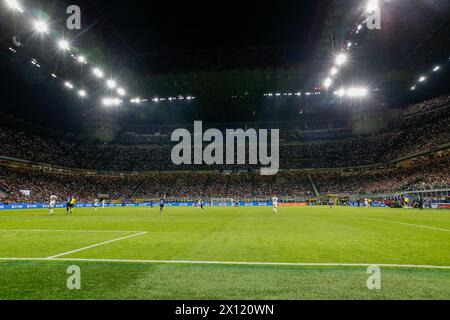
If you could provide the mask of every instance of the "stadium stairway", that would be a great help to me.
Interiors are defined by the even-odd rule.
[[[148,181],[149,177],[146,177],[142,182],[138,184],[131,194],[129,198],[129,199],[133,199],[136,195],[142,188],[146,183]]]
[[[308,173],[308,178],[310,182],[312,188],[316,197],[320,196],[319,195],[318,189],[317,188],[315,184],[311,175],[309,174]]]

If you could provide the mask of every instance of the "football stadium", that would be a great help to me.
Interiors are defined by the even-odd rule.
[[[2,0],[0,4],[0,62],[2,91],[0,109],[0,300],[419,300],[450,300],[450,3],[446,0],[357,0],[285,1],[269,3],[229,1],[210,5],[169,1],[147,7],[143,1]],[[263,304],[227,311],[245,314],[270,314],[273,310]],[[183,306],[176,314],[200,314]]]

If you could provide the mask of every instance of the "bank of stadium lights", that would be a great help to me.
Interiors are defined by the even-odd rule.
[[[84,98],[88,95],[87,94],[86,90],[82,89],[78,91],[78,93],[79,97]]]
[[[41,34],[50,32],[49,31],[49,27],[47,23],[45,21],[41,20],[37,20],[33,23],[33,27],[36,32]]]
[[[50,27],[47,21],[40,19],[32,20],[31,25],[34,32],[41,34],[50,34]],[[10,10],[14,10],[23,13],[24,11],[21,4],[19,0],[3,0],[5,4]],[[54,40],[59,50],[71,52],[71,45],[69,41],[63,38]],[[81,55],[77,56],[72,53],[71,56],[76,61],[81,64],[88,64],[87,59]],[[93,68],[93,74],[98,78],[104,78],[104,72],[98,68]],[[108,89],[109,88],[112,90],[117,88],[116,82],[111,80],[107,82]],[[117,94],[122,97],[127,95],[127,92],[123,88],[118,88],[116,91]],[[74,86],[68,82],[64,82],[65,86],[70,89],[74,89]],[[32,60],[32,64],[37,67],[41,67],[37,61]],[[10,47],[9,51],[13,53],[17,52],[15,48]],[[51,74],[51,78],[57,78],[56,74]],[[183,100],[178,98],[174,98],[171,100]],[[77,92],[82,96],[83,96],[83,92]]]
[[[436,73],[441,70],[442,66],[441,68],[442,65],[435,65],[428,74],[424,74],[420,76],[414,84],[410,87],[410,91],[415,91],[420,84],[424,83],[429,79],[427,78],[432,77],[433,73]],[[450,62],[450,58],[449,57],[448,62]]]
[[[370,0],[367,2],[366,9],[366,13],[369,14],[373,13],[374,12],[379,9],[380,5],[378,0]]]
[[[338,69],[335,67],[333,67],[330,71],[330,75],[332,76],[336,76],[338,73]]]
[[[339,54],[335,58],[334,65],[329,73],[333,81],[333,77],[336,77],[339,72],[339,67],[343,66],[347,62],[348,58],[347,52],[350,52],[353,47],[357,47],[358,43],[356,39],[352,39],[356,33],[357,36],[364,28],[364,24],[361,19],[357,24],[353,26],[352,31],[350,35],[346,40],[343,45]],[[365,4],[365,8],[363,10],[365,14],[372,14],[380,9],[380,0],[368,0]],[[328,89],[333,84],[326,78],[323,83],[325,88]]]
[[[41,67],[39,63],[38,63],[36,59],[32,59],[31,62],[31,64],[38,68],[40,68]]]
[[[351,98],[356,97],[366,97],[368,94],[368,89],[363,87],[352,87],[348,89],[347,90],[346,95]]]
[[[64,84],[66,88],[71,89],[75,88],[74,87],[72,83],[68,81],[67,80]]]
[[[341,53],[336,56],[335,63],[337,66],[341,66],[345,64],[346,63],[348,58],[346,54],[345,53]]]
[[[107,107],[113,106],[117,106],[121,105],[123,101],[118,98],[105,98],[103,99],[102,100],[102,104]]]
[[[122,96],[122,97],[126,95],[126,91],[122,88],[118,88],[117,90],[117,94],[120,96]]]
[[[181,96],[173,97],[155,97],[151,99],[152,102],[156,103],[168,101],[168,102],[181,101],[191,101],[196,99],[196,97],[194,96],[185,96],[179,95]],[[144,102],[148,102],[149,100],[147,99],[142,99],[138,97],[130,99],[130,103],[135,104],[140,104]]]
[[[18,11],[22,13],[25,11],[22,8],[22,7],[18,1],[16,0],[5,0],[5,2],[8,7],[9,8],[13,10],[14,10]]]
[[[87,61],[85,57],[81,55],[76,58],[79,63],[83,64],[87,64]]]
[[[291,96],[296,96],[298,97],[302,95],[302,93],[301,92],[297,92],[293,93],[294,92],[291,92],[287,93],[264,93],[263,96],[268,97],[272,97]]]
[[[326,78],[323,84],[323,85],[327,90],[332,84],[333,80],[329,77],[327,78]]]
[[[58,45],[59,49],[63,50],[64,51],[69,51],[70,49],[70,43],[66,40],[62,39],[58,41]]]
[[[100,79],[104,77],[104,73],[101,69],[97,68],[94,68],[93,70],[93,74],[98,78]]]
[[[369,91],[367,88],[363,87],[351,87],[347,89],[343,88],[341,88],[333,93],[339,97],[358,98],[363,98],[368,96]]]
[[[108,80],[107,80],[106,84],[109,89],[114,89],[116,88],[117,84],[114,80],[110,79]]]

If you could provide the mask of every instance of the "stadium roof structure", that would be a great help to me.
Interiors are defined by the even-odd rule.
[[[154,8],[150,14],[141,2],[129,10],[134,20],[124,19],[121,1],[98,2],[86,0],[80,1],[85,9],[82,16],[87,25],[80,31],[70,33],[75,46],[84,51],[72,50],[73,59],[87,58],[89,65],[114,66],[103,70],[123,82],[127,95],[121,110],[135,112],[135,116],[147,119],[154,119],[152,112],[173,114],[173,109],[165,107],[171,103],[186,104],[196,100],[195,108],[185,108],[196,117],[207,118],[218,110],[213,120],[218,121],[223,113],[232,112],[237,121],[249,121],[262,109],[276,108],[277,112],[284,112],[286,118],[292,121],[292,115],[326,110],[333,106],[349,103],[335,95],[342,88],[356,85],[370,89],[370,97],[364,103],[400,106],[443,93],[448,91],[450,44],[450,4],[447,0],[380,1],[382,12],[382,29],[370,31],[363,27],[366,1],[350,0],[345,1],[327,0],[295,5],[275,4],[271,7],[244,5],[235,8],[231,2],[224,5],[225,14],[213,9],[208,16],[189,3],[172,8],[168,3],[162,12]],[[115,99],[102,99],[106,88],[96,86],[87,68],[49,50],[39,42],[40,37],[30,37],[28,26],[18,27],[19,23],[7,24],[8,19],[4,19],[0,42],[13,53],[16,58],[31,59],[32,66],[47,70],[47,77],[29,77],[30,71],[21,71],[32,85],[39,84],[38,94],[29,100],[37,101],[44,87],[43,81],[54,76],[63,77],[63,86],[48,85],[47,91],[52,92],[73,87],[83,99],[83,108],[79,113],[98,105],[100,101],[111,102]],[[68,3],[61,1],[48,7],[36,0],[30,0],[26,6],[33,7],[33,15],[51,19],[61,25]],[[335,79],[327,79],[337,53],[348,52],[348,63],[341,68]],[[26,48],[15,48],[11,43],[11,35],[21,34],[23,40],[31,45]],[[77,102],[73,99],[54,97],[53,101],[66,105]],[[210,24],[215,27],[214,31],[199,29]],[[41,106],[51,104],[47,95]],[[230,12],[235,12],[234,21],[227,16]],[[10,59],[2,59],[2,64],[9,63]],[[135,101],[142,102],[139,106],[132,106]],[[252,28],[244,28],[244,24],[252,24]],[[68,90],[62,90],[61,96],[66,95]],[[190,29],[184,28],[188,23],[192,24]],[[180,34],[172,39],[163,38]],[[297,12],[293,8],[307,10]],[[166,20],[167,14],[174,15]],[[4,82],[10,82],[5,75]]]
[[[448,87],[443,90],[437,80],[433,88],[427,88],[427,92],[411,96],[410,87],[421,73],[428,72],[436,65],[446,63],[450,56],[450,2],[443,0],[439,0],[432,3],[425,1],[400,1],[383,3],[382,30],[369,31],[364,28],[356,34],[357,27],[363,23],[364,1],[350,0],[346,1],[331,1],[319,9],[326,10],[324,23],[318,28],[311,27],[316,33],[309,44],[284,46],[181,51],[153,53],[143,55],[163,66],[170,65],[166,72],[149,73],[143,81],[144,92],[152,92],[154,96],[176,97],[181,94],[192,94],[198,98],[217,101],[221,97],[225,99],[245,94],[253,95],[257,98],[265,94],[308,92],[320,91],[326,105],[330,103],[331,93],[327,95],[323,87],[323,81],[329,70],[333,57],[351,41],[353,46],[350,54],[350,65],[344,69],[338,80],[340,84],[364,82],[373,90],[381,92],[385,102],[391,105],[409,103],[446,91]],[[310,51],[306,55],[303,50]],[[303,104],[309,104],[307,99]]]

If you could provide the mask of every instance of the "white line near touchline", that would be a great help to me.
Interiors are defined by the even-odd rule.
[[[129,231],[123,230],[53,230],[33,229],[18,229],[16,230],[13,229],[9,230],[0,230],[0,233],[5,233],[9,232],[13,233],[15,232],[19,233],[34,232],[38,233],[53,232],[58,232],[65,233],[63,232],[83,233],[137,233],[142,232],[144,231],[140,231],[130,230]]]
[[[207,265],[236,265],[259,266],[276,266],[309,267],[364,267],[375,266],[389,268],[400,268],[423,269],[439,269],[450,270],[450,266],[417,265],[411,264],[387,264],[365,263],[294,263],[272,262],[237,262],[215,261],[200,261],[178,260],[145,260],[123,259],[111,259],[67,258],[0,258],[0,261],[42,261],[65,262],[86,262],[109,263],[130,263],[153,264],[192,264],[196,265],[200,264]]]
[[[395,221],[389,220],[380,219],[376,218],[366,218],[366,219],[378,221],[382,222],[386,222],[390,223],[403,225],[416,227],[423,228],[440,231],[449,232],[450,232],[450,229],[440,228],[428,226],[413,224]]]
[[[52,256],[45,258],[50,260],[53,259],[63,256],[75,253],[93,248],[107,244],[115,242],[120,241],[134,237],[135,237],[147,234],[147,232],[140,232],[142,233],[133,234],[128,236],[117,238],[99,243],[95,244],[85,247],[66,252]]]

